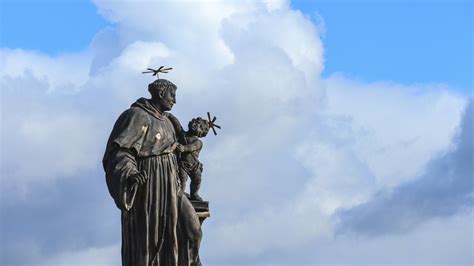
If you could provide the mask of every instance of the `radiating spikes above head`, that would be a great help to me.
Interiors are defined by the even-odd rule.
[[[153,73],[152,76],[156,76],[158,80],[159,76],[159,73],[168,73],[169,70],[172,70],[171,66],[170,68],[164,68],[164,66],[161,66],[157,69],[147,68],[148,71],[143,71],[142,74]]]
[[[217,136],[217,133],[215,129],[215,127],[220,129],[222,128],[218,125],[213,122],[215,122],[217,118],[214,116],[212,119],[210,113],[211,112],[207,112],[208,120],[208,124],[209,126],[212,130],[215,136],[216,134]]]

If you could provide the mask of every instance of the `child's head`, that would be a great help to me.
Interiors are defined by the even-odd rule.
[[[192,133],[198,137],[205,137],[207,134],[209,130],[209,125],[207,120],[200,118],[202,117],[196,117],[198,118],[193,118],[188,124],[188,130]]]

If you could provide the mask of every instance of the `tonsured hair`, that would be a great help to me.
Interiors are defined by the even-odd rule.
[[[148,85],[148,90],[153,98],[159,98],[160,94],[164,94],[168,89],[173,88],[176,90],[177,88],[177,86],[171,82],[165,79],[158,79]]]

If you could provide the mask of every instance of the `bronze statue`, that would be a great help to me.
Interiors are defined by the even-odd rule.
[[[176,102],[176,85],[166,79],[158,79],[148,85],[148,89],[151,95],[151,99],[140,98],[121,114],[114,126],[109,138],[103,160],[104,167],[108,189],[117,206],[122,212],[122,265],[130,266],[183,265],[201,265],[198,252],[202,234],[200,222],[209,215],[206,201],[204,211],[198,212],[178,185],[178,174],[177,147],[184,147],[178,143],[175,125],[170,121],[180,122],[169,112]],[[162,69],[150,70],[158,76]]]
[[[179,121],[174,116],[170,116],[170,119],[173,124],[178,135],[180,144],[177,145],[177,149],[180,153],[178,157],[179,173],[180,187],[184,192],[186,188],[187,177],[189,176],[191,180],[190,189],[190,194],[185,193],[191,201],[203,201],[198,193],[201,183],[201,177],[203,169],[203,165],[198,158],[203,145],[201,140],[198,139],[206,136],[211,128],[216,136],[217,134],[214,127],[221,128],[219,125],[215,124],[216,118],[210,119],[210,113],[208,112],[209,121],[207,121],[199,117],[192,119],[188,124],[188,131],[184,131]]]
[[[178,159],[179,171],[179,177],[181,189],[185,192],[187,177],[188,175],[191,179],[190,190],[190,199],[193,200],[202,201],[202,198],[198,194],[201,182],[201,175],[204,167],[198,158],[202,147],[202,142],[198,139],[206,136],[209,130],[209,126],[208,122],[200,117],[191,120],[188,125],[188,131],[184,133],[184,145],[179,144],[177,148],[181,154],[179,161]]]

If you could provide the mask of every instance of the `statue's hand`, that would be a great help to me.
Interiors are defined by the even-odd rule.
[[[182,144],[178,143],[177,142],[176,150],[180,152],[180,153],[184,152],[184,146]]]
[[[129,178],[132,183],[136,183],[140,185],[142,185],[146,183],[148,179],[148,176],[146,172],[142,170],[142,171],[139,172],[131,175]]]

